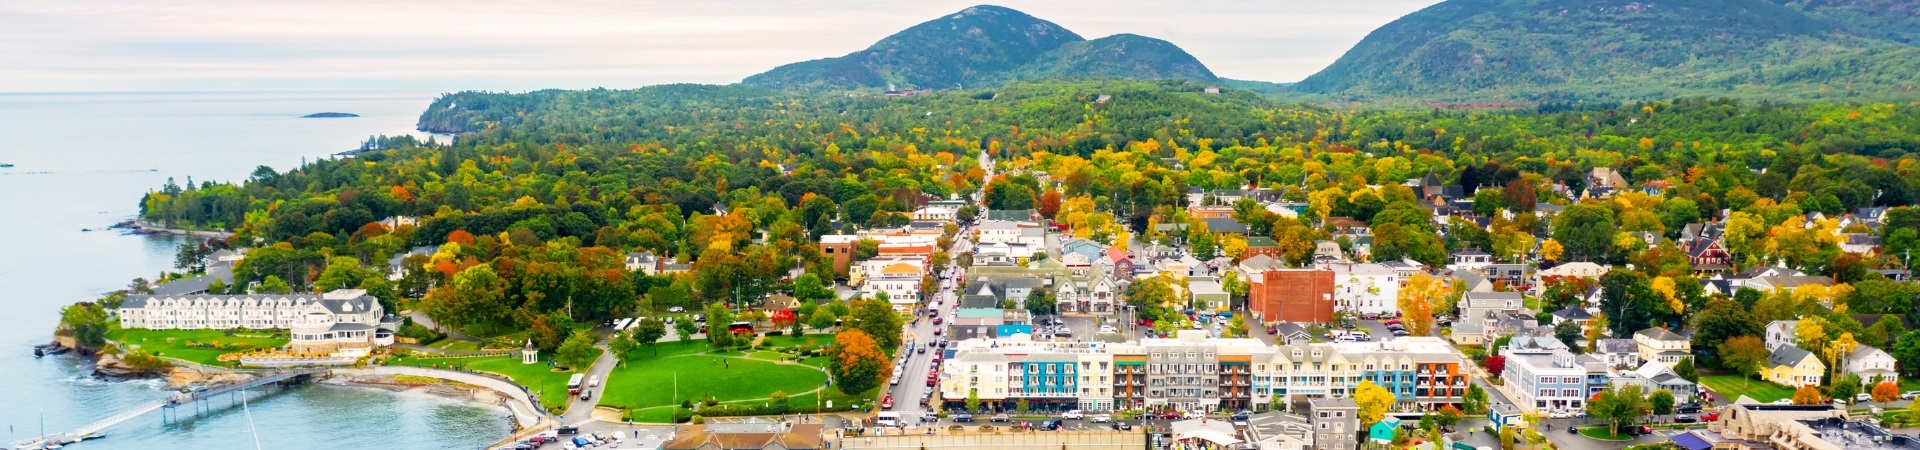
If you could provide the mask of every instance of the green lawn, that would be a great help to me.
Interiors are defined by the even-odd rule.
[[[792,363],[785,364],[735,356],[721,356],[702,353],[707,347],[703,341],[689,344],[661,343],[657,357],[652,350],[644,347],[635,351],[625,367],[616,367],[609,376],[599,404],[607,407],[636,409],[660,406],[678,406],[677,400],[687,400],[712,395],[724,403],[766,398],[774,391],[782,391],[794,397],[795,405],[799,404],[800,393],[821,387],[827,376],[818,367]],[[642,418],[658,415],[648,411]],[[805,397],[810,404],[813,397]]]
[[[1730,401],[1736,400],[1743,395],[1763,403],[1793,397],[1793,389],[1763,380],[1751,379],[1738,375],[1702,375],[1700,381],[1719,395]]]
[[[566,383],[574,372],[559,372],[551,370],[544,364],[522,364],[517,355],[501,355],[497,356],[457,358],[421,358],[415,357],[401,358],[389,361],[391,365],[439,368],[450,368],[493,373],[508,377],[516,383],[527,387],[538,395],[544,406],[565,408],[568,395]]]
[[[479,342],[462,341],[454,339],[443,339],[427,346],[428,347],[457,352],[476,352],[480,350],[480,346]]]
[[[1579,428],[1579,433],[1584,436],[1595,439],[1610,441],[1627,441],[1632,439],[1632,437],[1624,434],[1610,434],[1610,430],[1608,426],[1602,425],[1595,425],[1593,426],[1586,426]]]
[[[228,337],[225,330],[171,330],[115,329],[109,332],[109,338],[129,348],[135,348],[159,355],[211,365],[225,365],[218,360],[219,355],[258,349],[278,348],[287,344],[288,339],[270,337],[268,332],[255,331],[240,333]],[[251,347],[222,349],[206,348],[189,348],[188,341],[225,345],[246,344]]]

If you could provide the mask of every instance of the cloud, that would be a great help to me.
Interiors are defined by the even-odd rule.
[[[0,2],[0,86],[9,91],[133,91],[174,90],[505,89],[626,87],[675,82],[729,83],[784,63],[841,55],[864,47],[896,31],[972,5],[970,1],[862,2],[844,0],[582,1],[467,1],[429,0],[398,2],[351,0],[303,3],[226,0],[181,0],[132,3],[95,0],[53,2]],[[1438,0],[1096,1],[1011,0],[1003,4],[1055,22],[1089,38],[1127,32],[1168,39],[1188,50],[1224,77],[1293,82],[1325,67],[1372,29]]]

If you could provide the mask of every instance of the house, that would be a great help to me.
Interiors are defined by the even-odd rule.
[[[385,314],[384,308],[377,299],[358,289],[342,289],[321,294],[185,295],[135,295],[127,297],[118,311],[120,326],[127,329],[215,329],[288,329],[291,339],[287,349],[297,352],[362,357],[373,347],[391,345],[399,320]]]
[[[1322,265],[1344,261],[1346,257],[1345,253],[1335,241],[1327,240],[1320,240],[1315,243],[1315,250],[1312,257],[1313,263]]]
[[[1490,280],[1500,282],[1512,287],[1528,287],[1534,279],[1528,274],[1531,270],[1527,264],[1511,264],[1498,263],[1487,265],[1478,270]]]
[[[1814,354],[1791,345],[1784,345],[1773,349],[1769,357],[1768,367],[1761,373],[1765,380],[1790,387],[1807,386],[1819,386],[1827,368]]]
[[[1359,448],[1357,436],[1360,431],[1358,412],[1358,405],[1352,398],[1339,397],[1337,398],[1312,398],[1308,400],[1308,414],[1309,424],[1314,430],[1313,443],[1315,449],[1346,450]]]
[[[927,206],[914,211],[912,214],[912,221],[917,222],[951,223],[957,221],[957,209],[953,208],[934,206]]]
[[[1869,387],[1881,381],[1888,381],[1899,382],[1899,377],[1896,368],[1896,360],[1883,350],[1868,345],[1859,345],[1844,359],[1843,368],[1845,373],[1858,376]]]
[[[1304,326],[1290,322],[1282,322],[1275,325],[1273,335],[1276,341],[1288,345],[1304,345],[1311,342],[1311,335]]]
[[[1552,277],[1565,277],[1589,279],[1597,279],[1609,272],[1612,267],[1586,262],[1570,262],[1557,265],[1547,269],[1540,270],[1535,273],[1536,281],[1532,284],[1537,287],[1545,284],[1540,280]]]
[[[1401,283],[1398,272],[1381,264],[1368,263],[1362,264],[1345,263],[1327,265],[1334,273],[1334,292],[1336,308],[1362,315],[1379,315],[1392,316],[1398,313],[1398,293]]]
[[[434,246],[419,246],[411,249],[405,253],[394,255],[388,259],[389,275],[389,280],[399,280],[416,268],[406,266],[405,261],[408,257],[418,256],[430,257],[438,251],[438,247]],[[419,269],[425,269],[424,266]]]
[[[1881,237],[1867,233],[1846,233],[1842,235],[1844,239],[1840,244],[1840,249],[1844,252],[1865,255],[1871,255],[1879,253],[1879,248],[1881,245]]]
[[[1609,167],[1594,167],[1585,177],[1589,197],[1606,197],[1611,195],[1613,191],[1630,187],[1630,185],[1621,173]]]
[[[1766,348],[1770,350],[1784,345],[1787,346],[1795,345],[1796,338],[1796,321],[1790,320],[1777,320],[1769,323],[1765,326],[1763,335]]]
[[[1380,444],[1387,444],[1392,442],[1399,429],[1401,422],[1399,418],[1391,416],[1385,416],[1380,421],[1376,422],[1369,428],[1368,435],[1370,441]]]
[[[1242,236],[1246,236],[1249,231],[1249,227],[1245,224],[1238,221],[1230,217],[1224,217],[1220,218],[1211,218],[1201,219],[1206,223],[1209,232],[1217,234],[1229,234]]]
[[[650,276],[658,273],[660,261],[651,251],[638,251],[627,254],[625,260],[625,265],[628,271],[638,271]]]
[[[923,278],[926,274],[926,263],[924,259],[914,258],[876,258],[861,263],[860,295],[870,298],[877,298],[878,294],[885,293],[889,301],[897,311],[910,311],[920,299]]]
[[[1134,278],[1134,263],[1129,254],[1123,249],[1116,247],[1110,247],[1106,249],[1105,266],[1110,269],[1111,275],[1114,279],[1123,280],[1128,280]]]
[[[1692,357],[1690,339],[1663,328],[1649,328],[1635,332],[1633,338],[1638,350],[1638,354],[1641,360],[1651,362],[1655,361],[1670,364],[1677,364],[1680,360]]]
[[[1493,263],[1493,257],[1486,252],[1475,249],[1465,249],[1454,252],[1450,257],[1450,262],[1446,268],[1458,271],[1467,270],[1475,270],[1484,268]]]
[[[1531,316],[1524,313],[1524,298],[1521,294],[1513,292],[1466,292],[1456,309],[1459,313],[1459,319],[1452,325],[1452,339],[1456,344],[1469,345],[1480,345],[1493,340],[1486,337],[1489,330],[1501,328],[1500,319],[1516,316]],[[1517,323],[1508,323],[1512,326],[1522,325]]]
[[[1370,225],[1366,222],[1349,217],[1336,216],[1325,219],[1323,223],[1323,228],[1331,229],[1330,236],[1334,238],[1344,237],[1355,238],[1363,236],[1371,236]]]
[[[1795,276],[1806,275],[1803,273],[1789,268],[1774,266],[1756,266],[1728,275],[1723,275],[1721,278],[1732,281],[1735,289],[1743,287],[1749,287],[1747,283],[1757,278],[1771,276]]]
[[[1561,309],[1553,312],[1553,319],[1552,324],[1557,325],[1563,322],[1572,322],[1578,324],[1584,329],[1593,316],[1592,312],[1573,304],[1569,304]]]
[[[1565,350],[1546,353],[1526,353],[1507,355],[1505,367],[1501,377],[1510,387],[1506,390],[1512,397],[1513,403],[1524,410],[1536,411],[1573,410],[1582,409],[1589,396],[1587,382],[1588,368],[1576,362],[1575,356]]]
[[[1266,255],[1275,258],[1281,257],[1279,248],[1276,241],[1270,237],[1262,236],[1251,236],[1246,239],[1247,248],[1240,254],[1241,259],[1250,258],[1257,255]]]
[[[1700,238],[1682,242],[1681,247],[1687,254],[1695,276],[1703,278],[1716,274],[1731,272],[1732,256],[1718,239],[1706,238]]]
[[[1019,210],[985,210],[979,218],[990,221],[1032,222],[1036,224],[1041,217],[1036,210],[1028,209],[1023,209]]]
[[[1235,213],[1234,209],[1230,206],[1202,206],[1196,204],[1187,208],[1188,216],[1192,219],[1198,220],[1215,219],[1230,219]]]
[[[824,235],[819,238],[819,245],[821,253],[832,259],[832,266],[839,275],[847,275],[850,266],[855,257],[860,237],[855,235]]]
[[[1230,296],[1223,288],[1219,281],[1209,278],[1197,278],[1189,281],[1188,286],[1192,301],[1192,307],[1197,311],[1226,311],[1230,306]]]
[[[1500,354],[1507,355],[1528,353],[1547,354],[1558,352],[1570,352],[1571,348],[1564,342],[1560,340],[1554,335],[1551,327],[1542,327],[1515,334],[1507,343],[1506,347],[1500,350]]]
[[[1637,367],[1642,365],[1643,360],[1639,357],[1638,346],[1632,339],[1619,338],[1597,339],[1593,354],[1598,357],[1609,367],[1620,368]]]
[[[1823,276],[1816,276],[1801,275],[1797,276],[1763,276],[1754,278],[1747,281],[1743,286],[1767,292],[1778,290],[1785,290],[1790,291],[1802,285],[1816,285],[1829,287],[1833,285],[1833,279]]]
[[[829,443],[825,438],[825,425],[820,423],[794,423],[761,418],[712,418],[701,424],[679,425],[658,448],[664,450],[809,450],[829,448]]]
[[[1648,361],[1635,370],[1623,372],[1613,378],[1611,383],[1615,386],[1636,385],[1641,387],[1643,393],[1651,393],[1658,390],[1667,390],[1683,402],[1697,394],[1700,390],[1696,384],[1681,377],[1673,370],[1671,365],[1655,361]]]

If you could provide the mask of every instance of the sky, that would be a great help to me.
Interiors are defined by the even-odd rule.
[[[0,0],[0,92],[455,90],[525,90],[547,88],[628,88],[667,83],[731,83],[782,64],[848,54],[905,28],[979,3],[975,1],[921,0],[884,2],[841,0],[460,0],[329,0],[318,3],[251,0]],[[1125,32],[1160,38],[1178,44],[1222,77],[1278,82],[1298,81],[1327,66],[1375,28],[1439,0],[1002,0],[994,2],[1057,23],[1089,39]]]

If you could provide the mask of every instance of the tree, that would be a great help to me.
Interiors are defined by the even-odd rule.
[[[254,293],[263,294],[273,294],[277,295],[290,294],[295,291],[287,282],[275,275],[267,275],[254,290]]]
[[[1912,363],[1920,360],[1920,330],[1908,331],[1896,341],[1890,353],[1897,361],[1908,362],[1897,365],[1902,376],[1911,377],[1920,376],[1920,363]]]
[[[832,299],[834,295],[833,290],[829,288],[819,275],[812,273],[805,273],[794,279],[794,298],[803,301],[820,301]]]
[[[883,349],[892,349],[899,348],[902,338],[903,326],[899,313],[895,312],[888,301],[877,299],[873,299],[859,302],[855,304],[850,326],[863,331]]]
[[[1852,403],[1862,388],[1862,380],[1856,375],[1852,374],[1848,374],[1832,383],[1829,394],[1832,398]]]
[[[599,355],[600,351],[594,345],[598,339],[591,333],[585,330],[576,331],[559,347],[555,359],[568,366],[580,370],[584,370],[590,366]]]
[[[1675,406],[1675,398],[1672,392],[1665,389],[1661,389],[1653,392],[1648,398],[1651,405],[1652,414],[1661,415],[1672,414]]]
[[[656,317],[650,317],[642,320],[634,329],[632,333],[632,337],[637,343],[645,345],[651,348],[656,356],[658,355],[657,342],[665,336],[666,330],[664,322],[660,319]]]
[[[95,302],[78,302],[60,309],[61,319],[56,334],[71,336],[75,342],[75,346],[85,351],[102,348],[106,343],[107,335],[110,328],[109,315],[105,309]]]
[[[1573,353],[1578,354],[1584,353],[1584,345],[1582,345],[1582,330],[1580,325],[1572,321],[1564,321],[1554,326],[1554,333],[1555,337],[1569,347]]]
[[[1500,355],[1492,355],[1487,357],[1483,360],[1483,364],[1490,375],[1497,378],[1502,376],[1504,372],[1505,363],[1505,357]]]
[[[1468,390],[1462,401],[1462,406],[1467,414],[1477,415],[1486,413],[1489,405],[1489,400],[1487,392],[1476,383],[1469,383]]]
[[[833,376],[833,382],[843,394],[858,395],[879,386],[881,381],[891,377],[892,367],[885,353],[871,336],[858,329],[849,329],[836,334],[834,343],[826,349],[830,372]]]
[[[677,321],[674,325],[679,341],[684,344],[690,342],[695,338],[692,336],[698,332],[698,326],[691,320],[682,319]]]
[[[1556,262],[1560,260],[1565,251],[1564,247],[1556,240],[1548,239],[1542,242],[1538,251],[1542,258],[1547,261],[1552,261]]]
[[[732,312],[723,303],[713,303],[706,307],[707,338],[712,348],[721,349],[730,348],[733,344],[733,335],[728,328],[734,320]]]
[[[1651,411],[1652,405],[1648,396],[1643,395],[1641,386],[1631,384],[1601,391],[1588,405],[1587,410],[1591,417],[1607,422],[1610,427],[1610,433],[1618,434],[1621,426],[1629,426],[1635,424],[1637,420]]]
[[[785,411],[789,405],[791,396],[783,391],[777,390],[768,396],[768,404],[777,408],[781,411]]]
[[[1017,398],[1015,404],[1015,408],[1016,412],[1021,413],[1025,413],[1029,411],[1030,405],[1028,399],[1024,398]]]
[[[1608,259],[1613,250],[1614,241],[1613,237],[1617,230],[1612,209],[1593,201],[1586,201],[1578,204],[1568,206],[1555,217],[1552,238],[1564,247],[1564,259],[1572,261],[1602,261]]]
[[[1396,400],[1393,394],[1386,389],[1370,381],[1361,381],[1354,390],[1354,400],[1359,406],[1358,415],[1361,426],[1366,427],[1381,420],[1394,404]]]
[[[638,347],[639,344],[631,333],[616,333],[609,343],[609,349],[617,359],[620,364],[624,367],[631,351]]]
[[[1451,405],[1444,405],[1435,413],[1435,422],[1439,425],[1448,427],[1452,427],[1465,417],[1465,413],[1461,410]]]
[[[1768,361],[1770,353],[1762,339],[1755,336],[1740,336],[1727,341],[1721,344],[1718,349],[1721,358],[1725,367],[1732,369],[1750,379],[1761,371]]]
[[[1874,385],[1870,393],[1874,401],[1882,403],[1891,402],[1899,399],[1899,388],[1898,384],[1892,381],[1882,381]]]
[[[832,330],[835,324],[838,319],[830,308],[820,308],[808,318],[808,325],[818,330]]]
[[[1397,304],[1403,313],[1402,319],[1410,335],[1419,336],[1430,335],[1435,311],[1445,309],[1437,305],[1446,302],[1452,291],[1452,286],[1443,279],[1437,279],[1423,272],[1416,272],[1398,292]]]
[[[965,406],[968,411],[979,411],[980,409],[981,402],[978,395],[977,389],[969,389],[968,393],[965,400]]]
[[[1678,376],[1691,382],[1698,383],[1699,375],[1692,358],[1682,358],[1679,362],[1675,364],[1673,368]]]
[[[1024,309],[1034,316],[1048,315],[1054,312],[1056,304],[1056,300],[1052,294],[1045,289],[1039,289],[1037,288],[1030,291],[1023,305]]]
[[[1790,401],[1796,405],[1818,405],[1824,403],[1823,399],[1817,388],[1811,385],[1806,385],[1796,389]]]

